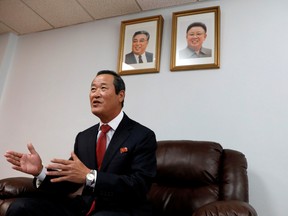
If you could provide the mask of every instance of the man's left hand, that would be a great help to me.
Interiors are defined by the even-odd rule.
[[[47,172],[46,174],[50,176],[59,176],[57,177],[53,178],[52,177],[51,182],[57,183],[56,182],[68,181],[76,183],[85,183],[86,181],[86,176],[90,171],[90,169],[85,166],[79,159],[73,151],[71,154],[71,160],[57,159],[55,159],[51,160],[52,164],[50,164],[46,167],[48,171]]]

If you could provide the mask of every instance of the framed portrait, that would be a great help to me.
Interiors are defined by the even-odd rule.
[[[119,52],[118,73],[121,75],[139,74],[148,73],[154,73],[159,72],[160,68],[161,43],[162,39],[163,23],[163,17],[160,15],[148,17],[124,21],[121,22],[121,30]]]
[[[219,6],[214,7],[178,12],[173,13],[172,20],[172,34],[171,49],[170,70],[173,71],[186,70],[205,69],[220,68],[220,10]]]

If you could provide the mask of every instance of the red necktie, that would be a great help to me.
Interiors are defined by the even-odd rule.
[[[99,171],[103,160],[106,149],[107,139],[106,135],[107,133],[111,128],[109,125],[102,125],[100,128],[101,131],[97,142],[96,151],[97,162],[98,166],[98,169]],[[92,203],[92,204],[89,211],[86,215],[87,216],[91,214],[95,208],[95,203],[96,205],[95,199]]]
[[[104,156],[106,149],[107,140],[106,136],[107,132],[112,128],[108,125],[102,125],[100,128],[101,132],[98,139],[97,144],[96,152],[97,158],[98,170],[100,169]]]

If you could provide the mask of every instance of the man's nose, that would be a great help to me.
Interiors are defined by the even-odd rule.
[[[92,91],[92,96],[94,97],[98,97],[102,94],[100,94],[100,89],[96,89],[93,93]]]

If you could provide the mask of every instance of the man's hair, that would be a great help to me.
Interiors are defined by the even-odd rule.
[[[189,30],[193,27],[202,27],[204,29],[205,33],[207,32],[207,28],[205,24],[201,22],[195,22],[191,24],[187,27],[186,33],[188,33]]]
[[[118,95],[121,90],[125,91],[126,87],[125,88],[125,83],[119,74],[118,75],[115,71],[109,70],[102,70],[98,72],[96,76],[98,76],[104,74],[108,74],[113,76],[114,78],[113,84],[114,84],[115,89],[115,93]],[[123,99],[122,106],[123,107],[124,105],[124,101]]]
[[[138,31],[134,33],[133,38],[137,35],[142,34],[146,35],[147,39],[148,42],[150,38],[150,34],[146,31],[142,30],[140,31]]]

